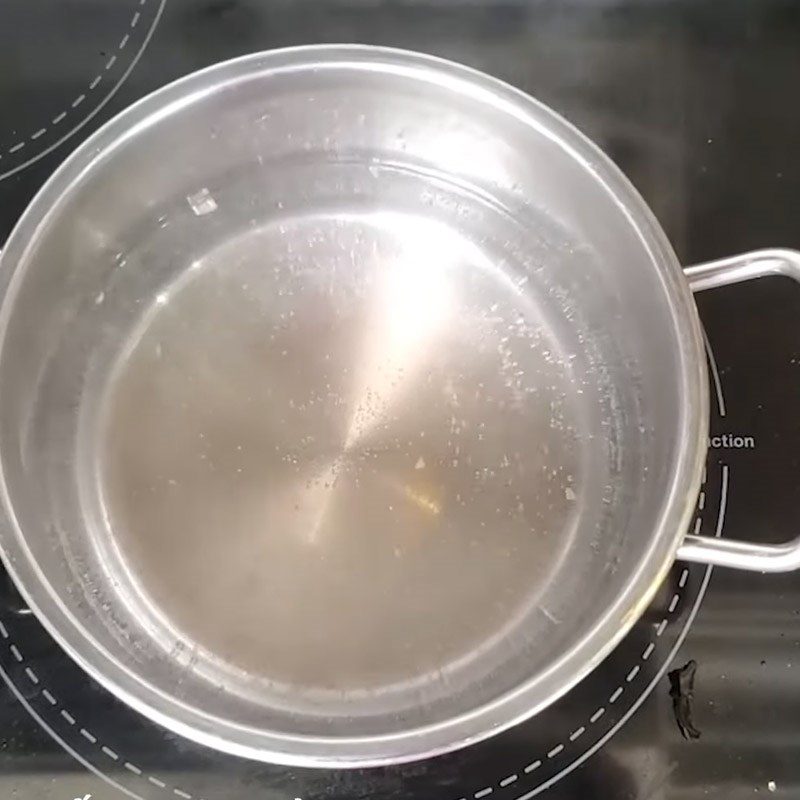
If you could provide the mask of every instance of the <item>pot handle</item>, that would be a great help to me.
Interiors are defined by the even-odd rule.
[[[800,569],[800,536],[784,544],[763,544],[751,542],[713,538],[689,534],[679,548],[677,558],[681,560],[752,571],[771,572],[785,572]],[[692,291],[696,292],[767,276],[787,276],[800,283],[800,251],[785,249],[764,249],[685,268],[685,273]]]

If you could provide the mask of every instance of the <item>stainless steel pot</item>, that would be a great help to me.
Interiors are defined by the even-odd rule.
[[[778,249],[682,270],[662,231],[634,188],[600,151],[547,107],[483,74],[427,56],[367,47],[312,47],[258,54],[214,66],[161,89],[116,117],[71,154],[35,198],[6,243],[0,273],[0,454],[5,522],[0,533],[4,562],[32,609],[67,652],[112,693],[171,730],[221,750],[266,761],[335,767],[407,761],[468,745],[532,715],[568,690],[604,658],[644,610],[675,558],[769,572],[800,566],[800,544],[760,545],[684,536],[696,498],[707,445],[708,389],[700,324],[691,292],[774,272],[800,278],[800,254]]]

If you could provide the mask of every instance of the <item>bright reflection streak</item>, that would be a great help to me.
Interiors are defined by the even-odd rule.
[[[455,306],[451,278],[455,264],[464,258],[463,243],[452,231],[438,223],[395,214],[384,214],[380,224],[397,236],[397,251],[388,253],[377,252],[376,257],[385,262],[376,264],[377,284],[370,299],[372,304],[371,321],[367,327],[362,359],[357,375],[352,412],[340,456],[318,470],[305,496],[305,504],[313,510],[308,530],[310,544],[316,541],[332,497],[340,470],[344,468],[347,455],[384,420],[428,352],[451,318]]]
[[[453,289],[450,278],[453,267],[458,258],[460,242],[451,230],[437,223],[392,214],[391,227],[402,236],[401,250],[379,274],[374,300],[373,322],[369,327],[369,339],[366,343],[353,412],[344,445],[345,453],[381,422],[414,371],[424,359],[428,349],[448,323],[454,307]]]

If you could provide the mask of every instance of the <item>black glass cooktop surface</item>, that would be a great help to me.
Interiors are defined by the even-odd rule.
[[[655,212],[685,264],[770,246],[800,247],[800,102],[800,6],[771,0],[747,2],[507,2],[448,0],[283,2],[272,0],[4,0],[0,5],[0,244],[36,190],[72,148],[113,114],[161,84],[216,61],[260,49],[324,41],[376,43],[421,50],[461,61],[506,79],[554,107],[596,140],[626,172]],[[800,795],[800,575],[767,576],[676,564],[652,605],[617,650],[585,681],[535,719],[486,742],[451,755],[396,768],[335,772],[266,766],[219,754],[164,731],[118,702],[71,662],[3,583],[0,629],[0,796],[32,800],[117,800],[121,798],[207,800],[382,800],[527,800],[536,796],[574,800],[683,800]],[[792,537],[800,527],[800,287],[776,277],[703,293],[697,298],[709,341],[709,375],[713,398],[709,460],[692,531],[772,542]],[[691,703],[670,694],[671,685],[687,690],[689,673],[668,674],[692,662],[696,665]]]

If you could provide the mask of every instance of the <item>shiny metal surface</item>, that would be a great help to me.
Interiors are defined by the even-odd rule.
[[[424,56],[369,48],[310,48],[256,55],[213,67],[161,90],[122,114],[80,147],[42,190],[12,234],[2,257],[5,297],[0,318],[0,443],[8,524],[0,539],[8,569],[48,629],[77,661],[123,700],[179,733],[232,753],[291,764],[341,766],[409,760],[459,747],[498,732],[552,702],[601,661],[643,610],[672,562],[696,497],[705,450],[708,403],[699,323],[687,284],[660,229],[632,187],[598,150],[548,109],[484,75]]]
[[[741,540],[713,539],[689,534],[679,548],[677,557],[683,560],[762,572],[787,572],[800,568],[800,534],[784,544],[766,544]],[[694,292],[769,276],[784,276],[800,282],[800,252],[786,249],[773,249],[749,253],[687,268],[685,272]]]

